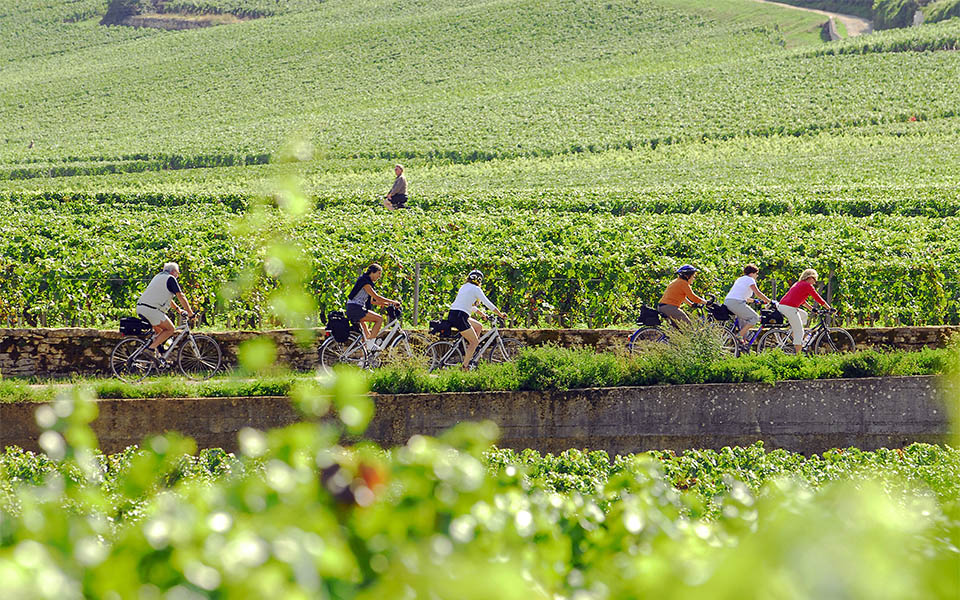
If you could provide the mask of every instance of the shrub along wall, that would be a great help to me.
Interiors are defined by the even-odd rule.
[[[91,329],[65,328],[61,329],[0,329],[0,377],[21,376],[54,377],[82,374],[109,374],[109,354],[120,337],[118,332]],[[277,346],[279,361],[294,369],[307,370],[316,368],[318,360],[316,347],[319,339],[306,346],[299,346],[291,330],[274,330],[263,332],[239,331],[212,333],[221,345],[226,365],[235,365],[237,347],[244,341],[263,335],[273,338]],[[865,328],[850,330],[858,346],[913,350],[925,347],[942,347],[960,327],[940,326],[936,327]],[[601,350],[621,349],[625,347],[628,330],[535,329],[531,330],[509,330],[506,334],[516,336],[531,346],[553,343],[563,347],[583,346]]]

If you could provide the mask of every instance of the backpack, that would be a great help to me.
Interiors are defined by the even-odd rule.
[[[148,320],[139,317],[124,317],[120,319],[119,331],[124,336],[144,336],[152,332],[152,327]]]
[[[642,304],[636,323],[641,326],[658,326],[661,322],[661,315],[657,310]]]
[[[711,317],[718,322],[722,322],[730,320],[732,316],[732,313],[727,306],[720,304],[707,305],[707,310]]]
[[[344,343],[348,340],[350,332],[353,329],[346,316],[342,311],[333,311],[329,313],[326,325],[326,330],[330,332],[334,338],[339,343]]]
[[[760,312],[762,325],[769,325],[773,326],[778,325],[782,325],[786,322],[784,316],[780,311],[775,308],[771,308],[767,309],[762,309]]]
[[[444,319],[444,320],[429,321],[429,330],[430,334],[438,335],[440,337],[449,337],[453,335],[452,328],[448,320]]]

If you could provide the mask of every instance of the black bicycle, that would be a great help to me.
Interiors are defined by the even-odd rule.
[[[805,330],[802,345],[802,351],[807,354],[823,354],[852,352],[856,351],[856,345],[851,334],[845,329],[838,327],[830,327],[835,310],[817,307],[813,309],[813,314],[819,317],[819,322],[816,327]],[[791,354],[795,353],[795,347],[792,338],[791,329],[787,327],[768,330],[759,340],[759,352],[771,350],[778,350]]]

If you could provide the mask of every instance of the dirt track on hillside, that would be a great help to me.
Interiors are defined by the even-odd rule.
[[[813,9],[775,2],[768,0],[754,0],[756,1],[792,9],[815,13],[834,18],[845,26],[849,37],[855,37],[861,35],[869,34],[873,32],[873,23],[866,19],[856,16],[837,13],[817,9]]]

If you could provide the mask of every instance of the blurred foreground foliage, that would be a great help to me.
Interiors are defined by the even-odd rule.
[[[365,442],[346,447],[343,435],[362,431],[372,414],[362,378],[345,371],[324,384],[302,383],[291,394],[307,421],[271,432],[242,431],[238,455],[210,449],[197,453],[194,441],[173,434],[147,439],[140,447],[107,457],[98,452],[89,423],[97,416],[96,404],[76,390],[38,409],[43,455],[8,448],[0,461],[0,575],[5,597],[16,598],[397,598],[957,598],[960,581],[960,452],[950,447],[916,444],[901,451],[833,451],[811,459],[780,450],[767,452],[761,446],[609,458],[604,452],[569,451],[557,456],[492,448],[497,431],[492,424],[463,424],[436,438],[416,436],[403,447],[387,450]]]

